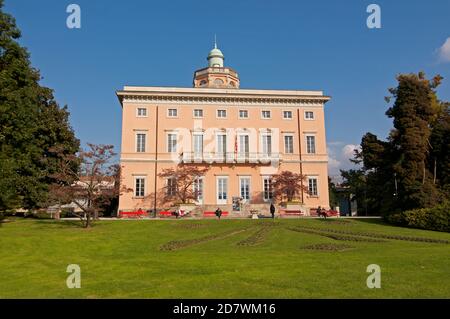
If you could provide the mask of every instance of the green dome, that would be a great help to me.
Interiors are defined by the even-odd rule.
[[[207,59],[209,63],[209,67],[224,67],[224,56],[220,49],[217,48],[217,44],[215,41],[214,47],[209,53]]]
[[[224,56],[220,49],[216,48],[215,48],[211,50],[208,56],[208,59],[214,57],[219,57],[224,58]]]

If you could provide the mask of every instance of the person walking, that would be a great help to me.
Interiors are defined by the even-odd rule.
[[[222,210],[220,208],[217,208],[216,212],[215,210],[215,213],[219,220],[220,220],[222,215]]]
[[[276,209],[273,203],[271,203],[270,208],[270,212],[273,220],[274,218],[275,220],[275,215]]]

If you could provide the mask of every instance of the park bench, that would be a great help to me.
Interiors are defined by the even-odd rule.
[[[203,217],[216,217],[216,213],[214,212],[204,212],[203,215]],[[229,213],[227,212],[222,212],[222,217],[225,217],[229,215]]]
[[[304,216],[304,213],[302,211],[296,210],[283,210],[285,211],[281,211],[281,215],[288,216]]]
[[[160,213],[159,211],[159,216],[162,217],[169,217],[173,216],[173,213],[169,211],[161,211]]]
[[[148,215],[147,212],[140,210],[139,211],[127,212],[120,212],[119,214],[119,218],[142,218],[147,216]]]
[[[176,215],[176,211],[161,211],[160,213],[159,211],[159,216],[162,217],[177,217]],[[185,213],[181,216],[177,216],[180,218],[187,217],[191,217],[190,212],[183,212]]]

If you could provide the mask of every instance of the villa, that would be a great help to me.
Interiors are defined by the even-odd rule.
[[[234,200],[238,199],[249,207],[264,208],[272,201],[271,176],[285,170],[303,174],[310,193],[302,194],[300,201],[305,211],[320,206],[328,208],[329,204],[326,136],[324,114],[324,104],[331,99],[320,91],[240,89],[239,74],[231,68],[224,66],[224,56],[215,44],[208,56],[208,66],[194,72],[193,88],[167,87],[148,87],[126,86],[117,93],[122,109],[122,135],[121,158],[123,184],[134,191],[121,194],[119,204],[119,211],[128,211],[140,208],[148,210],[163,209],[156,199],[156,194],[173,181],[159,178],[158,174],[164,169],[182,164],[209,167],[208,173],[197,180],[194,186],[198,193],[196,204],[204,209],[220,208],[232,212]]]

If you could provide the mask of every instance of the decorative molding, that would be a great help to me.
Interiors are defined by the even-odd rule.
[[[138,103],[161,104],[173,104],[196,105],[205,105],[218,104],[232,106],[248,106],[267,107],[280,106],[285,107],[289,106],[296,107],[322,107],[330,98],[326,96],[283,97],[265,97],[243,96],[209,96],[205,94],[201,96],[199,95],[168,95],[148,94],[136,92],[131,92],[121,91],[117,93],[121,103]]]

